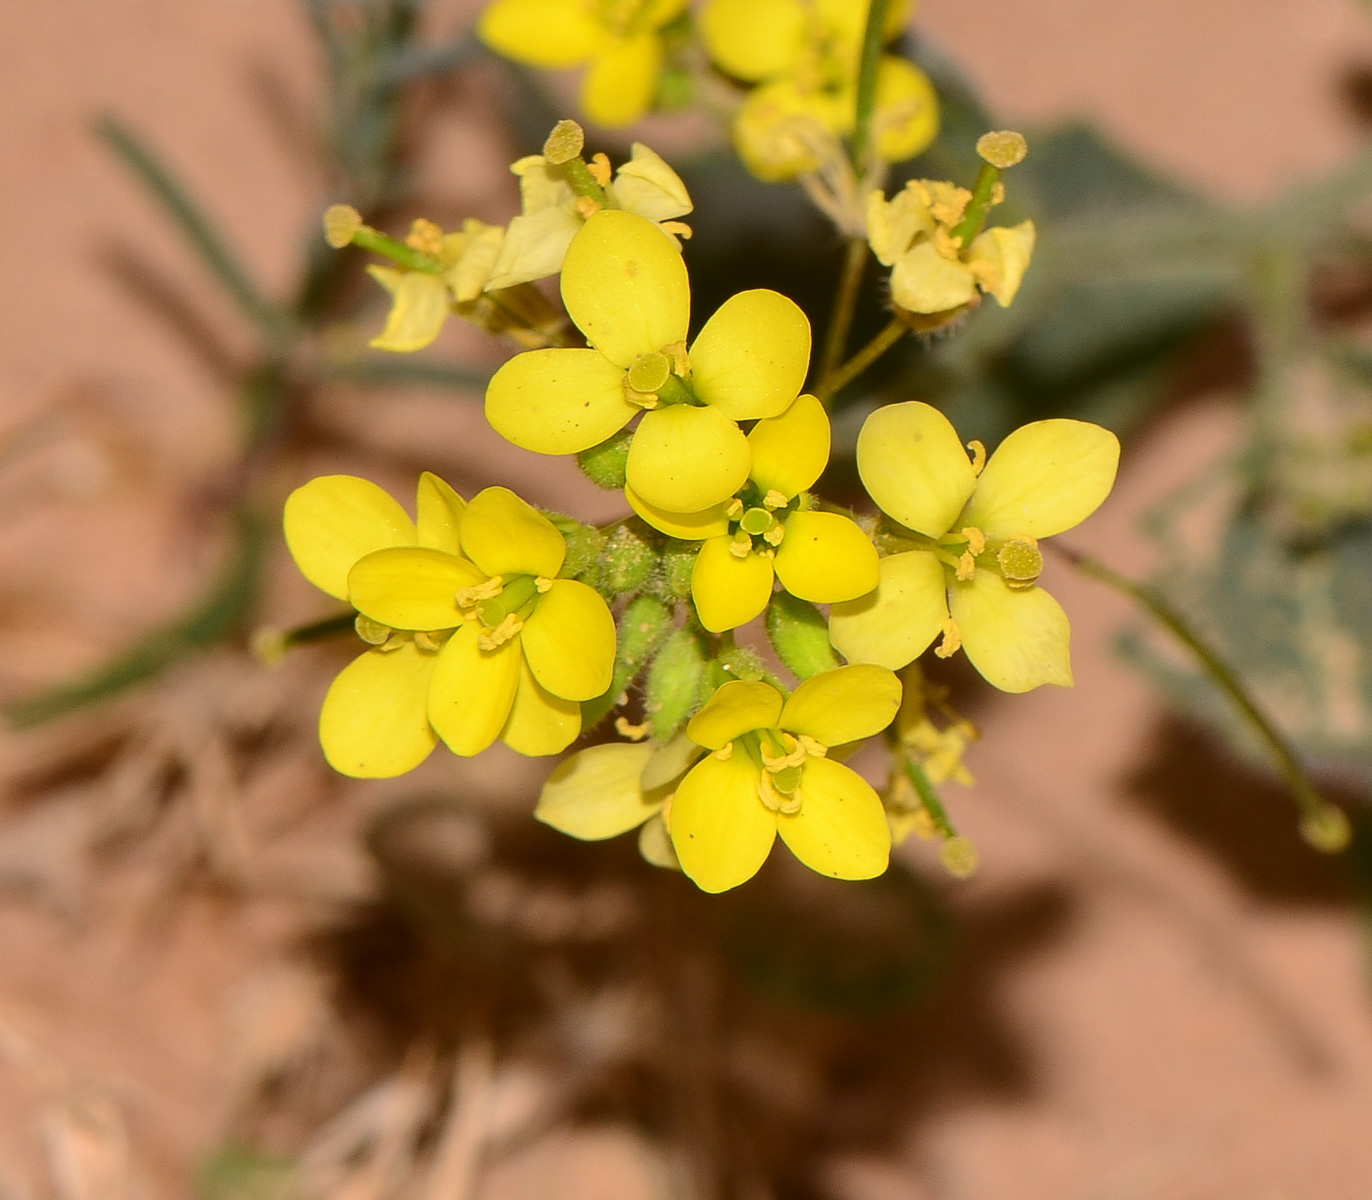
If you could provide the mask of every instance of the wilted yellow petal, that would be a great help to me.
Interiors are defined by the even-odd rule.
[[[853,600],[874,590],[879,583],[879,558],[871,540],[851,519],[840,514],[808,511],[795,513],[786,519],[784,539],[776,553],[775,571],[783,587],[798,598],[821,604]]]
[[[747,479],[751,460],[748,441],[735,422],[717,408],[677,404],[647,412],[634,433],[626,463],[627,481],[639,497],[656,508],[679,513],[698,512],[731,498]]]
[[[510,490],[502,487],[489,487],[478,493],[467,505],[461,528],[461,543],[466,556],[487,575],[523,574],[553,578],[560,570],[567,550],[563,537],[549,520]]]
[[[632,158],[618,169],[613,186],[616,197],[623,209],[655,222],[670,220],[690,213],[693,208],[687,189],[680,177],[661,157],[644,144],[635,142],[632,147]]]
[[[777,823],[774,814],[763,805],[757,792],[759,769],[746,754],[735,753],[728,761],[707,756],[686,775],[673,798],[669,820],[671,839],[683,871],[704,891],[717,894],[751,879],[768,857],[776,835]]]
[[[774,490],[790,499],[812,486],[820,477],[828,463],[831,444],[830,423],[822,404],[812,395],[802,395],[780,416],[759,420],[748,435],[752,458],[750,477],[763,493]]]
[[[843,126],[846,109],[840,100],[828,94],[800,90],[793,80],[786,79],[756,87],[750,92],[735,116],[733,128],[735,145],[747,169],[760,180],[776,182],[788,180],[819,167],[821,153],[838,156],[844,153],[834,133]]]
[[[685,340],[688,331],[690,300],[688,275],[676,243],[653,222],[630,213],[605,209],[591,217],[573,239],[566,256],[561,279],[561,293],[569,315],[591,344],[617,365],[627,370],[638,356]]]
[[[899,709],[902,693],[901,683],[893,671],[881,666],[862,664],[842,667],[815,675],[802,682],[785,702],[779,722],[780,727],[794,733],[808,735],[828,747],[872,737],[890,725]]]
[[[566,0],[494,0],[483,11],[477,27],[480,38],[500,54],[519,62],[545,69],[558,69],[576,65],[589,57],[601,32],[586,6]]]
[[[368,343],[374,348],[401,353],[417,351],[429,345],[436,339],[451,311],[452,297],[445,277],[417,271],[402,271],[373,265],[367,268],[369,273],[391,293],[392,303],[383,332]]]
[[[570,242],[584,223],[574,209],[547,207],[512,218],[485,283],[488,290],[497,290],[548,277],[561,271]]]
[[[644,789],[650,791],[668,787],[704,754],[705,750],[692,740],[685,732],[681,732],[664,745],[658,746],[643,769],[641,784]]]
[[[600,443],[623,427],[641,409],[624,399],[624,371],[596,350],[552,348],[524,352],[507,361],[493,376],[486,391],[485,410],[488,421],[497,432],[516,445],[544,454],[573,454]]]
[[[929,537],[938,538],[951,528],[976,488],[978,481],[956,431],[942,412],[922,402],[912,401],[877,408],[867,419],[858,438],[857,463],[865,487],[879,507],[898,522]]]
[[[700,32],[709,56],[725,72],[741,80],[756,82],[788,71],[800,55],[806,29],[807,13],[802,0],[711,0],[700,13]]]
[[[320,742],[329,765],[342,774],[362,778],[391,778],[405,773],[423,763],[439,740],[427,718],[427,696],[437,656],[420,651],[408,641],[389,651],[371,650],[358,657],[335,678],[323,702],[319,724]]]
[[[769,289],[756,289],[736,294],[724,303],[708,321],[689,350],[696,398],[719,409],[735,420],[775,417],[785,412],[798,395],[810,365],[811,333],[808,318],[795,302]]]
[[[423,547],[386,548],[363,557],[353,567],[348,576],[349,597],[355,608],[373,620],[395,629],[432,631],[455,627],[463,620],[455,600],[457,590],[483,583],[486,576],[468,561],[442,551]]]
[[[465,501],[451,486],[434,474],[426,471],[421,474],[417,487],[417,538],[419,545],[434,548],[455,555],[461,555],[459,536],[460,521],[466,506]]]
[[[980,528],[989,538],[1048,537],[1077,525],[1097,509],[1111,491],[1117,471],[1120,448],[1115,434],[1095,424],[1068,419],[1051,419],[1028,424],[1012,432],[994,452],[978,480],[964,523]]]
[[[581,704],[554,696],[543,688],[534,677],[526,662],[521,662],[519,678],[510,714],[499,737],[517,753],[532,757],[559,754],[581,734]]]
[[[655,99],[664,59],[662,40],[654,31],[627,36],[605,38],[594,53],[582,85],[580,98],[582,109],[592,122],[611,128],[629,125],[643,117],[651,108]]]
[[[872,130],[878,157],[887,162],[899,162],[918,155],[932,143],[938,133],[940,120],[937,93],[927,75],[904,58],[889,55],[882,58],[879,67]]]
[[[1010,589],[999,575],[989,570],[978,570],[971,581],[950,584],[949,609],[961,632],[962,647],[971,662],[988,682],[1006,692],[1023,693],[1044,684],[1073,686],[1070,662],[1070,627],[1067,616],[1055,599],[1040,586],[1020,590]]]
[[[970,302],[976,294],[976,280],[970,269],[961,261],[945,258],[936,248],[932,241],[925,240],[920,242],[902,255],[896,263],[891,276],[891,296],[899,307],[915,313],[930,314],[955,309]]]
[[[932,235],[936,228],[936,223],[917,188],[909,184],[887,202],[882,192],[876,191],[869,194],[867,202],[867,223],[869,243],[876,257],[886,266],[894,266],[920,235]]]
[[[429,691],[428,718],[434,729],[456,755],[471,756],[482,752],[497,739],[509,718],[519,680],[522,655],[518,636],[489,651],[480,649],[478,642],[481,630],[479,622],[468,622],[458,629],[437,656]]]
[[[776,827],[786,845],[800,861],[818,873],[835,878],[853,880],[873,878],[883,873],[888,866],[891,840],[885,811],[877,794],[865,780],[845,765],[825,759],[810,759],[804,766],[801,785],[802,801],[799,812],[793,815],[777,814]]]
[[[647,762],[658,748],[651,742],[635,744],[610,744],[593,746],[572,755],[555,769],[543,786],[534,815],[540,821],[574,837],[586,840],[599,840],[614,837],[641,824],[662,808],[662,793],[650,800],[645,795],[639,781]]]
[[[692,578],[692,597],[702,625],[713,633],[736,628],[754,619],[764,611],[772,595],[774,574],[772,560],[752,551],[741,559],[731,551],[732,539],[728,534],[711,538],[703,543],[694,564]]]
[[[968,264],[983,289],[993,295],[1001,305],[1008,307],[1014,300],[1029,265],[1036,239],[1035,226],[1031,220],[1027,220],[1014,227],[995,227],[985,231],[972,241],[968,256]]]
[[[310,582],[328,594],[342,600],[348,600],[348,573],[355,562],[367,554],[384,547],[412,545],[416,542],[415,526],[399,503],[377,485],[365,479],[346,475],[321,476],[292,491],[284,506],[283,525],[286,543],[300,571]]]
[[[830,641],[850,662],[879,664],[896,671],[919,656],[935,640],[948,616],[944,568],[931,552],[914,551],[883,558],[880,563],[880,581],[876,591],[862,598],[833,606],[830,617]]]
[[[591,587],[573,580],[554,580],[549,591],[540,597],[521,634],[525,656],[535,677],[551,694],[571,701],[589,700],[607,691],[612,680],[616,645],[615,623],[604,600]]]
[[[649,505],[630,488],[626,485],[625,492],[626,498],[635,512],[650,525],[669,536],[685,540],[703,540],[727,533],[729,526],[724,504],[718,504],[697,512],[687,513],[674,513]]]
[[[475,219],[469,218],[464,221],[460,254],[445,276],[456,300],[463,303],[473,301],[487,286],[496,262],[501,252],[505,235],[504,227],[490,225]]]
[[[775,727],[783,709],[783,698],[776,688],[762,681],[731,680],[719,687],[704,707],[687,724],[687,734],[696,743],[712,750],[721,748],[734,739],[756,729]]]

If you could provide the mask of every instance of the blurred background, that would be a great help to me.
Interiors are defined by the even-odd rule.
[[[1149,633],[1131,603],[1054,561],[1049,584],[1073,617],[1076,688],[1004,697],[954,669],[942,678],[988,736],[967,757],[977,784],[943,799],[982,857],[974,879],[947,878],[928,843],[908,842],[884,880],[835,885],[776,863],[740,892],[714,899],[639,860],[631,840],[582,845],[535,824],[529,813],[549,765],[496,749],[472,761],[441,754],[405,780],[366,784],[331,774],[313,736],[319,700],[348,647],[307,647],[270,670],[246,651],[251,632],[330,615],[291,567],[276,531],[281,499],[314,473],[354,471],[405,495],[426,468],[468,493],[495,481],[589,522],[621,514],[575,467],[508,447],[481,420],[481,383],[508,350],[454,321],[423,358],[392,361],[364,350],[385,309],[356,252],[328,252],[317,229],[323,205],[347,198],[394,232],[411,218],[506,220],[518,207],[509,161],[538,147],[570,94],[473,48],[466,36],[479,5],[448,0],[51,0],[6,15],[0,53],[0,690],[11,724],[0,736],[0,1192],[2,1200],[507,1198],[751,1200],[1228,1200],[1372,1195],[1372,1042],[1367,943],[1372,850],[1361,815],[1372,773],[1372,261],[1358,210],[1372,183],[1372,13],[1354,0],[922,0],[906,48],[940,84],[945,136],[904,175],[970,176],[971,146],[983,128],[1023,128],[1032,148],[1010,197],[1044,232],[1029,284],[1014,310],[978,313],[962,338],[905,347],[835,417],[839,451],[877,400],[937,398],[967,435],[997,440],[1013,422],[1056,413],[1102,421],[1127,439],[1116,496],[1065,542],[1165,591],[1217,643],[1355,818],[1353,848],[1330,859],[1301,841],[1292,803],[1192,668]],[[703,313],[728,290],[776,285],[823,320],[842,250],[793,188],[748,183],[703,120],[655,117],[638,133],[686,175],[697,207],[688,257]],[[872,277],[859,331],[883,321]],[[617,161],[627,140],[591,134]]]

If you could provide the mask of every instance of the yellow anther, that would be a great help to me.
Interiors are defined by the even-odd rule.
[[[939,224],[950,227],[956,225],[961,221],[972,198],[972,192],[946,181],[923,181],[924,185],[922,190],[931,215]]]
[[[976,150],[979,156],[992,165],[1002,170],[1007,169],[1021,162],[1026,157],[1028,149],[1026,140],[1019,132],[1009,131],[994,131],[983,134],[976,144]]]
[[[937,252],[946,259],[953,261],[958,261],[963,242],[962,238],[953,236],[946,228],[941,226],[935,230],[931,240]]]
[[[777,787],[772,773],[765,771],[759,777],[757,788],[758,795],[763,805],[772,811],[792,815],[801,810],[802,794],[798,785],[790,793]]]
[[[499,625],[492,629],[485,629],[478,637],[478,645],[480,649],[488,651],[496,649],[516,636],[523,629],[523,624],[514,613],[508,613]]]
[[[355,234],[365,227],[361,215],[355,207],[339,204],[330,206],[324,213],[323,220],[326,241],[334,248],[342,248],[350,244]]]
[[[771,753],[765,743],[760,746],[760,752],[765,769],[773,773],[801,766],[806,760],[808,753],[804,746],[792,735],[782,733],[780,737],[784,753]]]
[[[553,584],[553,580],[541,576],[535,578],[535,588],[539,594],[546,594],[551,588]]]
[[[1016,538],[1008,541],[999,549],[996,556],[997,562],[1008,585],[1012,587],[1028,587],[1034,583],[1043,569],[1044,562],[1042,553],[1038,548],[1036,540],[1032,538]]]
[[[601,203],[587,196],[578,196],[575,202],[575,206],[578,212],[583,218],[588,219],[604,208]]]
[[[783,493],[776,489],[770,489],[764,497],[762,502],[764,507],[770,510],[774,510],[785,507],[789,502],[789,498]]]
[[[691,370],[687,347],[685,341],[679,341],[662,347],[661,352],[672,359],[674,373],[682,379],[689,379],[691,375]]]
[[[365,642],[374,646],[382,646],[391,635],[392,631],[389,627],[383,625],[364,615],[359,613],[355,619],[354,626],[358,636]]]
[[[959,558],[955,573],[957,580],[965,582],[973,578],[976,571],[976,565],[974,557],[970,551],[963,553]]]
[[[622,715],[616,718],[614,725],[616,732],[629,741],[640,742],[646,739],[652,729],[649,723],[632,724]]]
[[[808,757],[822,758],[827,757],[828,747],[808,735],[796,735],[798,744],[805,752]]]
[[[659,396],[654,392],[647,392],[639,391],[631,387],[626,376],[623,386],[623,393],[627,402],[635,405],[645,410],[655,409],[659,404]]]
[[[405,240],[407,245],[419,252],[441,257],[444,247],[442,229],[437,224],[424,218],[416,218],[412,223],[410,231]]]
[[[974,556],[980,555],[985,549],[987,540],[985,534],[977,527],[968,526],[961,529],[960,533],[968,541],[968,552]]]
[[[773,547],[779,546],[784,539],[785,535],[785,529],[784,525],[778,522],[769,527],[762,535],[764,541]]]
[[[727,761],[732,758],[734,750],[734,743],[731,741],[713,752],[713,757],[721,761]]]
[[[730,553],[735,557],[741,559],[746,559],[752,550],[752,543],[750,538],[745,534],[741,537],[736,537],[731,542],[729,548]]]
[[[441,631],[416,631],[413,636],[415,644],[419,649],[426,652],[435,653],[441,649],[446,639]]]
[[[745,511],[745,507],[741,499],[734,497],[726,507],[725,512],[727,517],[731,520],[737,521],[742,517]]]
[[[597,183],[602,187],[608,186],[612,179],[612,172],[610,162],[605,152],[598,152],[587,163],[588,170]]]
[[[984,444],[979,440],[973,439],[966,445],[972,454],[972,468],[975,476],[979,476],[984,468],[987,460],[987,456]]]
[[[693,230],[690,226],[678,221],[667,221],[659,223],[660,227],[666,232],[673,234],[682,238],[688,241],[693,235]]]
[[[482,601],[492,599],[500,595],[503,590],[503,582],[500,576],[492,576],[480,584],[460,589],[455,593],[455,601],[459,608],[470,608]]]
[[[998,206],[1004,202],[1006,195],[1005,187],[1003,181],[997,180],[992,187],[990,202],[992,206]]]
[[[950,617],[941,625],[942,641],[935,649],[936,656],[942,658],[949,658],[962,646],[962,637],[960,629],[955,620]]]
[[[584,131],[578,123],[568,118],[558,122],[544,143],[543,154],[550,164],[560,165],[580,156],[584,147],[585,138]]]

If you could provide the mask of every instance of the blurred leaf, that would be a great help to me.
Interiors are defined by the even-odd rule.
[[[293,1192],[295,1164],[289,1159],[249,1145],[228,1145],[210,1152],[200,1164],[196,1190],[197,1200],[286,1200]]]

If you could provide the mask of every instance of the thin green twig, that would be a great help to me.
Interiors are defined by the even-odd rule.
[[[958,836],[938,795],[922,766],[911,758],[908,754],[901,754],[900,758],[902,762],[907,776],[919,796],[921,803],[929,815],[940,837],[950,839]]]
[[[870,0],[860,55],[855,106],[855,124],[851,147],[851,161],[859,177],[865,174],[866,162],[871,143],[871,126],[874,113],[878,74],[888,5],[888,0]]]
[[[821,380],[816,392],[819,399],[826,404],[839,390],[869,367],[897,342],[910,328],[898,318],[894,318],[870,342],[831,374]]]
[[[846,348],[868,255],[868,246],[865,238],[853,237],[848,239],[833,312],[829,322],[820,368],[820,380],[826,380],[839,366]]]

